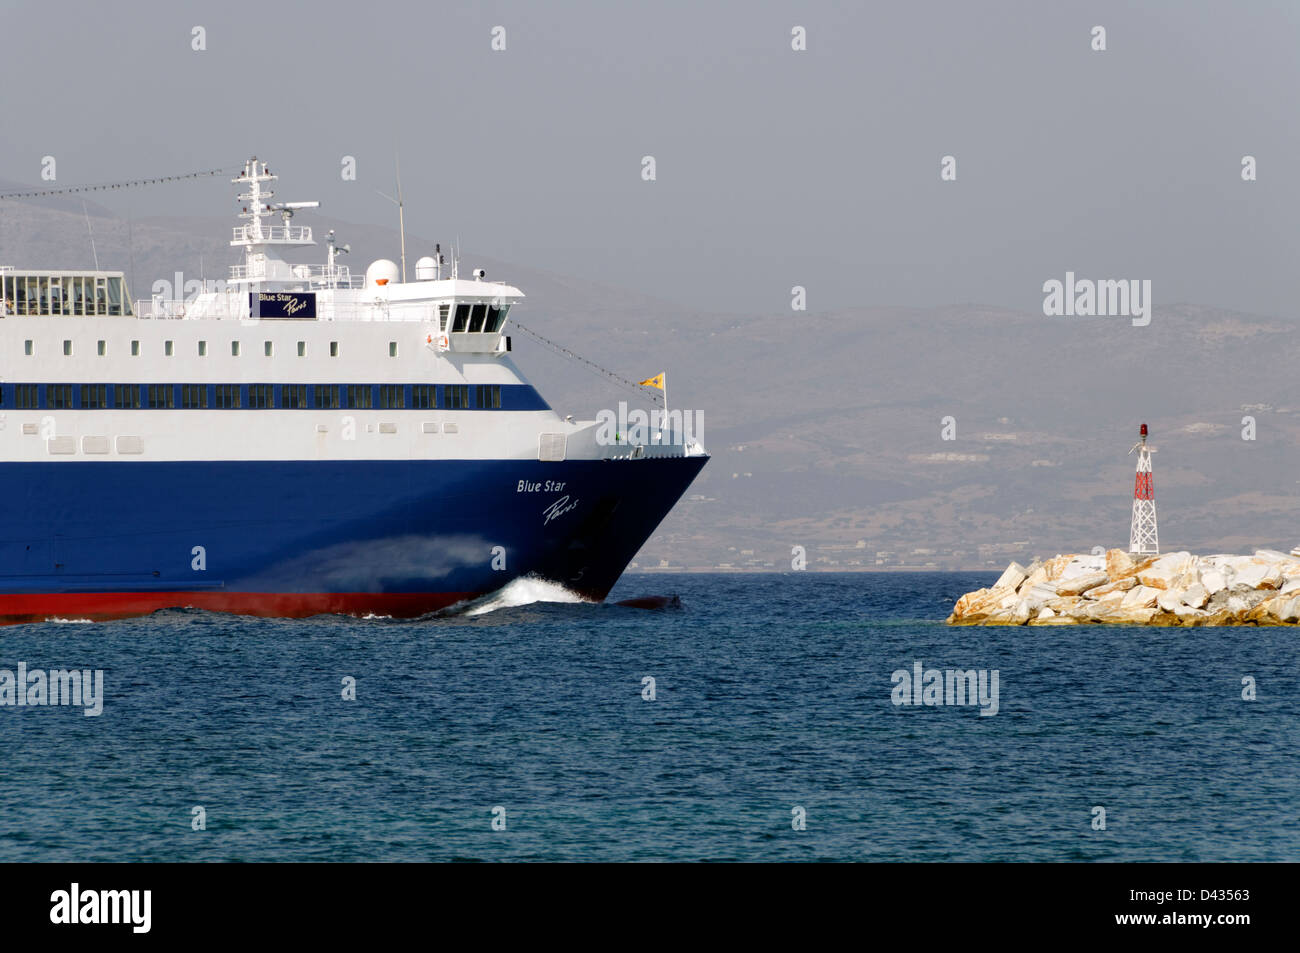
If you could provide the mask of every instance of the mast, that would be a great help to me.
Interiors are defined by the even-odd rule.
[[[295,211],[319,207],[319,201],[270,203],[276,192],[266,187],[279,178],[269,172],[267,165],[253,156],[245,165],[243,172],[231,181],[246,188],[238,197],[244,204],[238,217],[247,220],[247,224],[234,227],[231,245],[244,248],[245,262],[243,266],[232,266],[231,280],[248,282],[250,292],[256,283],[294,280],[290,264],[282,260],[283,249],[314,245],[311,228],[307,226],[296,226],[289,224]],[[263,217],[278,213],[282,217],[282,225],[263,224]]]

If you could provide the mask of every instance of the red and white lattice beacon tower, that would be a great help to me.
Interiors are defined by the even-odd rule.
[[[1130,542],[1130,553],[1134,555],[1158,554],[1159,550],[1156,511],[1154,496],[1151,455],[1155,449],[1147,446],[1148,428],[1144,422],[1140,428],[1140,442],[1129,451],[1138,453],[1133,501]]]

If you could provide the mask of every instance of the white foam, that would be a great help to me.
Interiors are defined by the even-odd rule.
[[[582,603],[591,601],[560,584],[543,578],[525,576],[513,580],[499,590],[463,604],[458,614],[475,616],[499,610],[541,602],[558,603]]]

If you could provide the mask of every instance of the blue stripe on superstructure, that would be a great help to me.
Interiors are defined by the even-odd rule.
[[[477,385],[427,384],[437,389],[437,408],[414,407],[412,388],[424,384],[324,384],[264,381],[273,389],[275,406],[264,409],[383,409],[406,410],[430,409],[480,410],[484,409],[522,411],[546,410],[551,408],[532,385],[523,384]],[[140,383],[116,381],[110,382],[42,384],[0,383],[0,407],[19,410],[172,409],[228,409],[216,406],[216,387],[239,387],[240,407],[231,409],[263,409],[250,407],[249,388],[260,383],[243,384]],[[140,407],[116,407],[114,387],[126,383],[139,390]],[[499,386],[501,391],[501,408],[478,407],[476,398],[478,386]],[[371,408],[350,408],[346,402],[347,388],[356,386],[370,387]],[[183,407],[181,387],[203,386],[206,392],[206,407]],[[381,389],[384,385],[403,387],[403,407],[381,407]],[[150,387],[171,387],[172,406],[163,408],[148,407]],[[292,386],[306,386],[306,404],[300,407],[285,407],[283,389]],[[106,404],[83,407],[83,387],[102,386],[106,388]],[[461,407],[448,407],[446,389],[453,386],[466,386],[469,390],[468,405]],[[316,405],[317,386],[331,387],[340,399],[338,406]],[[51,388],[71,387],[70,405],[57,401]],[[21,388],[36,387],[34,402],[25,399],[20,405]]]

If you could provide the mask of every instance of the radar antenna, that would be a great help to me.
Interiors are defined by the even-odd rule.
[[[283,224],[287,226],[295,211],[305,209],[318,208],[320,205],[319,201],[309,201],[307,202],[297,202],[271,203],[266,206],[267,212],[274,212],[278,211],[281,215]]]

